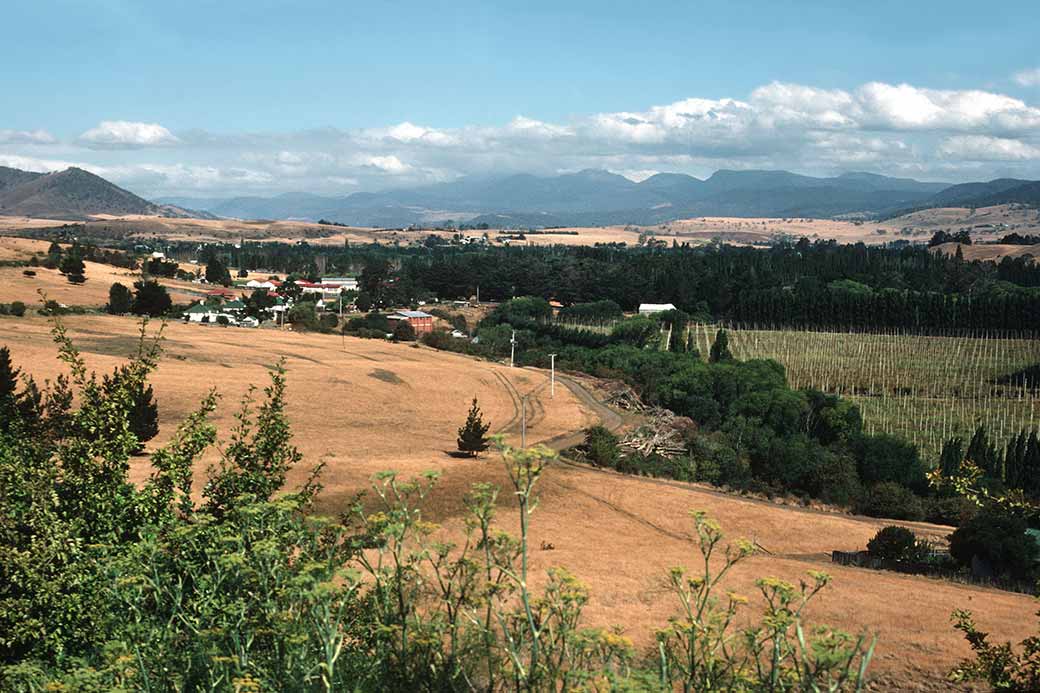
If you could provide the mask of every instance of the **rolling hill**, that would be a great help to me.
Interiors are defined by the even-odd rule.
[[[149,215],[173,217],[213,217],[206,213],[174,206],[156,204],[138,196],[90,172],[74,167],[58,172],[42,174],[0,166],[0,215],[76,220],[83,220],[95,215]]]

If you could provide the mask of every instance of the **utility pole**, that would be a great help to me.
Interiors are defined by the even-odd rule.
[[[510,342],[511,346],[510,367],[514,367],[515,345],[516,345],[515,332],[513,329]]]
[[[558,355],[554,353],[550,354],[551,362],[551,398],[554,398],[555,394],[555,357]]]

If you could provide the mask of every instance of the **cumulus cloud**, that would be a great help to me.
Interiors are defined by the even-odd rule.
[[[590,168],[608,169],[639,180],[658,171],[679,171],[705,176],[720,168],[783,168],[811,174],[832,174],[852,169],[953,181],[1010,175],[1040,178],[1040,106],[993,90],[937,90],[906,84],[870,82],[848,90],[772,81],[738,97],[704,98],[696,95],[659,105],[634,104],[631,110],[587,114],[556,122],[521,114],[502,124],[437,128],[410,121],[374,128],[348,130],[331,127],[295,132],[217,134],[198,130],[173,133],[158,124],[106,120],[69,143],[50,144],[50,158],[39,159],[38,145],[54,139],[44,132],[0,131],[0,153],[32,160],[34,168],[70,160],[148,196],[191,194],[236,195],[304,191],[334,193],[430,183],[464,176],[524,172],[547,175]]]
[[[1014,81],[1021,86],[1027,87],[1036,86],[1040,86],[1040,67],[1023,70],[1016,73],[1013,77]]]
[[[180,142],[169,130],[157,123],[146,123],[126,121],[103,121],[95,127],[88,130],[80,135],[79,140],[84,146],[97,149],[131,149],[166,146]]]
[[[958,160],[981,161],[1014,161],[1033,160],[1040,161],[1040,148],[1019,140],[979,135],[960,135],[947,138],[940,144],[939,151],[944,157]]]

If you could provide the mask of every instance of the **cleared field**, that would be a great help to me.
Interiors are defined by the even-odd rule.
[[[950,627],[949,612],[957,606],[975,609],[981,626],[999,638],[1022,638],[1031,630],[1034,602],[1028,597],[912,577],[830,565],[829,551],[860,549],[883,521],[811,511],[720,494],[701,487],[626,476],[560,464],[549,469],[539,487],[540,505],[532,517],[532,545],[551,542],[555,550],[533,550],[533,574],[540,575],[551,566],[566,566],[588,584],[593,597],[586,614],[591,624],[622,624],[640,649],[652,645],[654,628],[664,625],[676,605],[661,585],[668,566],[695,564],[688,510],[701,508],[720,520],[730,537],[750,537],[770,552],[754,557],[733,572],[725,587],[752,597],[751,609],[758,607],[754,579],[772,574],[795,581],[809,569],[825,569],[835,580],[809,611],[812,618],[854,631],[865,628],[881,634],[874,668],[880,690],[948,690],[942,675],[968,648]],[[152,379],[160,409],[161,434],[149,447],[161,443],[211,386],[224,394],[214,420],[226,437],[238,402],[250,383],[265,384],[269,367],[283,354],[288,360],[289,417],[306,463],[290,477],[290,486],[302,481],[309,466],[324,460],[322,512],[337,513],[379,470],[395,468],[407,477],[432,468],[443,475],[425,513],[443,525],[446,537],[458,537],[462,527],[462,494],[477,480],[506,484],[502,464],[492,455],[473,461],[449,457],[471,397],[477,396],[494,430],[504,429],[516,443],[516,393],[531,393],[529,443],[576,431],[600,417],[560,383],[550,400],[543,371],[510,368],[424,348],[332,336],[174,324],[167,327],[166,355]],[[136,346],[137,324],[131,319],[102,316],[70,316],[64,320],[92,367],[109,370]],[[39,377],[54,377],[59,371],[46,320],[0,318],[0,344],[10,345],[15,362]],[[500,519],[504,528],[516,530],[512,497],[502,493]],[[914,524],[917,531],[941,538],[950,528]],[[134,479],[142,480],[149,470],[143,457],[133,465]]]
[[[937,456],[943,442],[953,436],[970,437],[980,423],[1001,443],[1024,428],[1040,428],[1040,390],[1014,375],[1040,363],[1040,341],[1035,335],[1019,338],[948,336],[928,336],[894,332],[873,334],[750,329],[738,327],[726,327],[732,353],[739,358],[771,358],[784,365],[793,387],[810,387],[847,397],[859,404],[867,430],[894,433],[918,444],[928,455]],[[707,355],[718,327],[711,325],[694,325],[699,353]]]

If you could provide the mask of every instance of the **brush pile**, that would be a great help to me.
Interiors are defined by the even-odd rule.
[[[626,454],[638,454],[644,456],[656,455],[670,459],[683,455],[687,451],[684,439],[687,432],[696,426],[690,418],[677,416],[671,410],[660,408],[644,409],[647,418],[646,422],[628,433],[621,439],[620,446]]]
[[[608,392],[604,400],[605,404],[626,411],[644,411],[646,407],[636,392],[629,386],[622,383],[617,383],[610,392]]]

